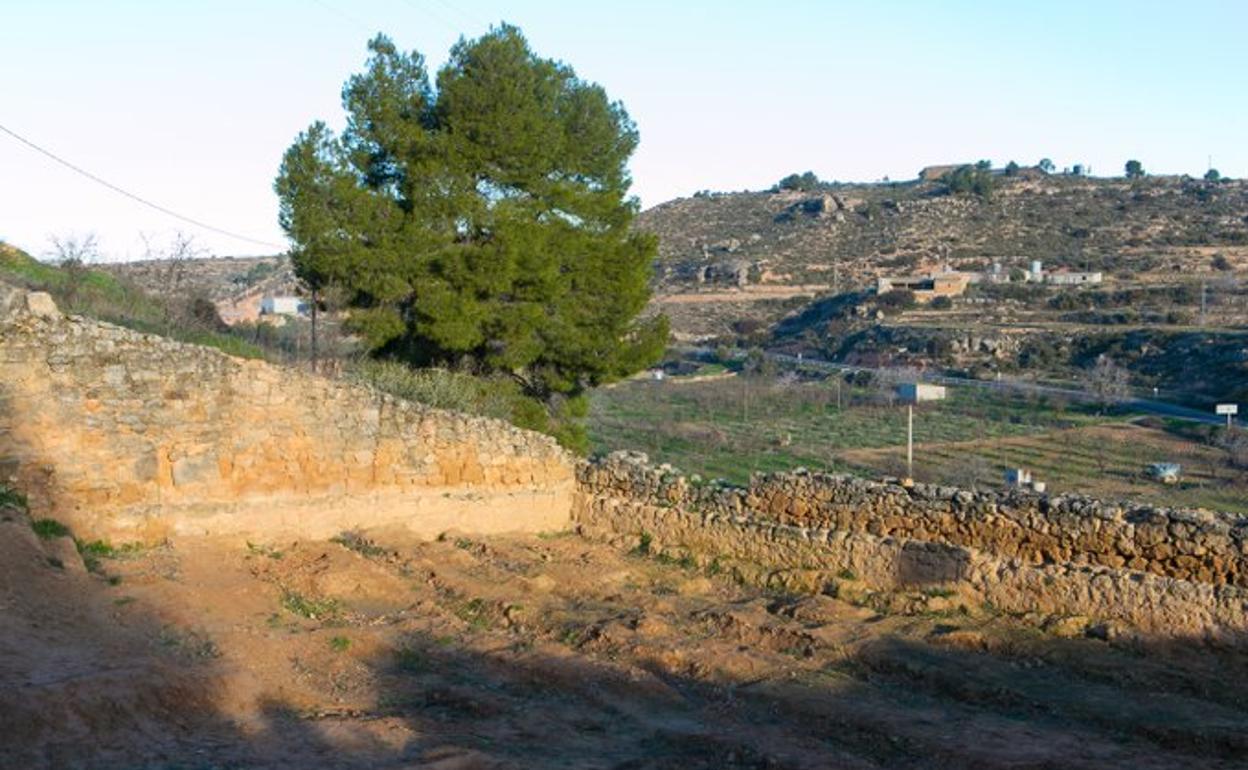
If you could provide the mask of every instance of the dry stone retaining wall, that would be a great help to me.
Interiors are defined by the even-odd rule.
[[[58,517],[84,536],[145,540],[183,533],[245,533],[325,537],[349,528],[401,527],[426,537],[451,529],[483,533],[558,529],[568,522],[574,485],[572,461],[551,439],[500,422],[437,410],[395,399],[367,388],[323,378],[60,313],[47,295],[22,291],[0,284],[0,478],[14,477],[30,497],[34,514]]]
[[[620,453],[580,464],[574,518],[587,536],[609,539],[645,534],[651,546],[764,566],[764,573],[786,580],[797,576],[816,588],[846,575],[880,590],[952,586],[975,599],[1012,612],[1085,616],[1126,622],[1147,633],[1248,638],[1248,590],[1244,586],[1247,519],[1220,514],[1152,508],[1124,508],[1088,499],[1024,494],[975,493],[921,485],[911,488],[837,475],[800,473],[760,475],[748,488],[696,485],[667,468],[650,466],[642,454]]]

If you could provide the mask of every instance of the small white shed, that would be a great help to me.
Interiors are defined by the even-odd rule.
[[[306,309],[305,303],[298,296],[264,296],[261,301],[261,315],[279,315],[292,316],[304,313]]]

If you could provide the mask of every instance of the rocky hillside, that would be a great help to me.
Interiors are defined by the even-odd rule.
[[[905,272],[949,263],[952,267],[979,268],[996,259],[1011,268],[1039,258],[1049,266],[1136,273],[1210,270],[1211,261],[1220,253],[1232,267],[1248,265],[1248,183],[1229,181],[1213,183],[1173,177],[1127,180],[1029,174],[1026,178],[996,177],[996,188],[988,198],[950,194],[942,182],[915,182],[863,185],[826,185],[817,191],[706,193],[661,204],[641,214],[639,227],[660,236],[661,286],[664,291],[685,291],[704,286],[813,285],[850,289],[883,272]]]
[[[288,259],[281,255],[264,257],[225,257],[176,260],[145,260],[104,265],[109,272],[128,279],[147,291],[157,294],[174,292],[195,294],[219,303],[258,291],[270,294],[288,294],[294,292],[295,278]]]

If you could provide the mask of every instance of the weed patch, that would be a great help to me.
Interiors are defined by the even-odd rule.
[[[48,519],[44,518],[31,523],[32,528],[38,537],[45,540],[69,536],[71,531],[63,524],[53,519]]]
[[[319,599],[306,596],[296,591],[286,590],[283,594],[281,601],[282,608],[295,615],[311,620],[325,620],[335,618],[340,611],[340,605],[338,601],[333,599]]]
[[[331,541],[367,558],[377,558],[387,555],[387,550],[364,536],[360,531],[346,531],[331,539]]]
[[[342,636],[335,636],[330,640],[329,645],[332,650],[336,652],[344,652],[350,649],[351,645],[351,641],[348,637]]]
[[[284,555],[283,552],[269,545],[255,544],[249,541],[245,544],[250,554],[264,556],[276,560],[282,559]]]
[[[28,502],[26,496],[4,484],[0,484],[0,508],[15,508],[24,512],[28,510]]]
[[[491,610],[487,602],[480,598],[474,598],[454,608],[455,615],[468,624],[471,630],[482,630],[488,628],[491,624]]]

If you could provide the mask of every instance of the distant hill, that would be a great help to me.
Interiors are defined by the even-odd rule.
[[[1019,177],[995,176],[996,188],[990,198],[950,193],[942,182],[824,185],[813,191],[706,193],[657,205],[639,215],[638,227],[660,237],[660,271],[656,286],[678,333],[722,333],[729,313],[706,324],[708,308],[681,307],[691,293],[724,293],[742,309],[761,300],[760,315],[771,321],[793,309],[796,302],[776,302],[776,297],[840,292],[867,287],[877,275],[921,271],[948,265],[956,269],[981,270],[998,260],[1008,269],[1039,258],[1048,268],[1067,267],[1156,279],[1214,272],[1210,261],[1219,254],[1232,270],[1248,267],[1248,184],[1232,180],[1215,183],[1176,177],[1150,177],[1135,181],[1027,173]],[[781,287],[804,287],[803,291],[785,293]]]
[[[255,320],[263,296],[296,294],[297,281],[288,258],[283,255],[258,257],[223,257],[180,260],[148,260],[102,265],[103,269],[140,287],[150,293],[161,295],[179,294],[203,297],[213,302],[223,319],[230,323]]]

